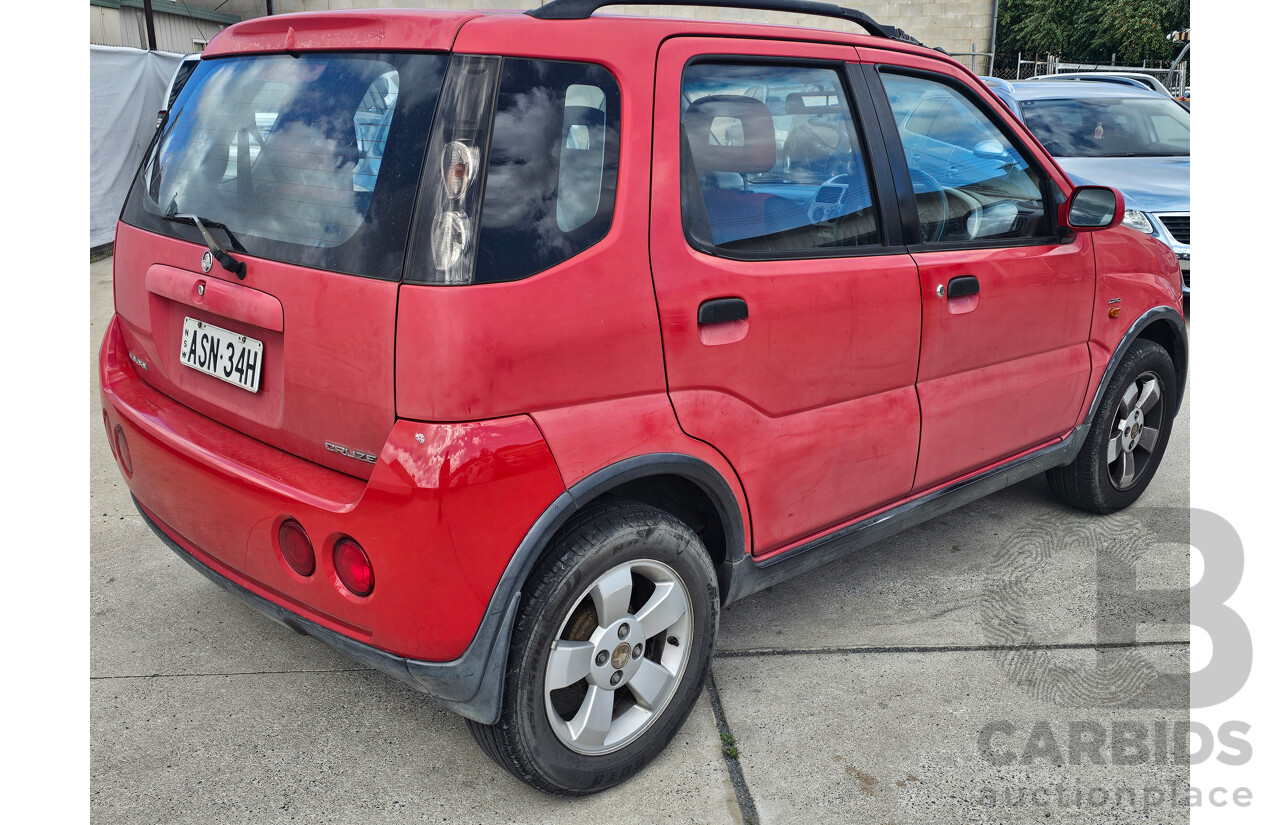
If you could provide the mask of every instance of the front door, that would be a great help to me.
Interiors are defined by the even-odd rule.
[[[866,118],[868,86],[848,62],[856,59],[853,48],[797,43],[779,60],[777,42],[688,37],[669,40],[660,51],[656,86],[650,256],[659,309],[670,396],[682,429],[721,450],[740,477],[751,510],[754,553],[767,554],[906,495],[912,486],[921,423],[914,385],[919,354],[921,298],[916,266],[904,247],[887,165],[875,120]]]
[[[911,186],[903,208],[904,233],[918,267],[923,302],[920,364],[917,382],[922,420],[919,462],[913,490],[923,491],[1055,439],[1069,431],[1077,419],[1089,378],[1088,342],[1094,290],[1094,261],[1089,233],[1059,238],[1051,214],[1054,186],[1069,191],[1069,183],[1019,136],[1020,129],[966,83],[959,70],[936,60],[864,49],[863,60],[880,64],[866,75],[879,107],[892,161]]]

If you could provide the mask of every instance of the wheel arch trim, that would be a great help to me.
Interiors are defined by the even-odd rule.
[[[1189,346],[1185,323],[1181,315],[1173,307],[1159,306],[1147,310],[1131,324],[1113,350],[1106,367],[1091,400],[1087,413],[1082,422],[1085,426],[1091,424],[1099,408],[1104,391],[1118,368],[1121,361],[1136,340],[1144,337],[1143,333],[1159,324],[1172,332],[1173,351],[1169,353],[1174,363],[1177,385],[1173,413],[1175,417],[1179,412],[1186,386],[1189,363]]]
[[[500,718],[510,640],[525,582],[557,532],[586,505],[627,482],[654,476],[679,476],[695,484],[709,497],[723,525],[726,544],[725,561],[717,571],[723,593],[734,562],[746,554],[743,514],[730,484],[717,470],[703,460],[681,453],[657,453],[629,457],[594,472],[564,490],[539,516],[515,550],[498,583],[472,642],[460,657],[449,662],[410,661],[407,668],[424,690],[446,707],[481,724],[492,724]]]

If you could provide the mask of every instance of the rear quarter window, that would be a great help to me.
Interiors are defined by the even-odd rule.
[[[620,94],[616,81],[604,67],[586,63],[504,58],[490,144],[481,213],[474,283],[491,283],[522,279],[561,263],[605,238],[612,221],[619,159]]]

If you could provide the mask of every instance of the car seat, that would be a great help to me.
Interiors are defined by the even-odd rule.
[[[764,103],[744,95],[712,95],[695,100],[685,112],[682,119],[694,167],[701,180],[702,195],[714,245],[767,234],[766,217],[767,205],[774,196],[750,191],[746,175],[771,171],[776,164],[777,152],[772,115]],[[717,118],[732,119],[735,138],[741,134],[741,145],[721,143],[713,136],[712,127]],[[716,173],[735,173],[741,177],[743,187],[725,187],[715,177]]]

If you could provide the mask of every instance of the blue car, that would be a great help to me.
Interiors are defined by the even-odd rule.
[[[1124,225],[1158,238],[1174,250],[1182,267],[1184,296],[1190,294],[1190,112],[1166,95],[1129,86],[1061,81],[1010,82],[994,78],[983,78],[991,90],[1024,122],[1077,185],[1095,184],[1115,187],[1123,193],[1126,207]]]

